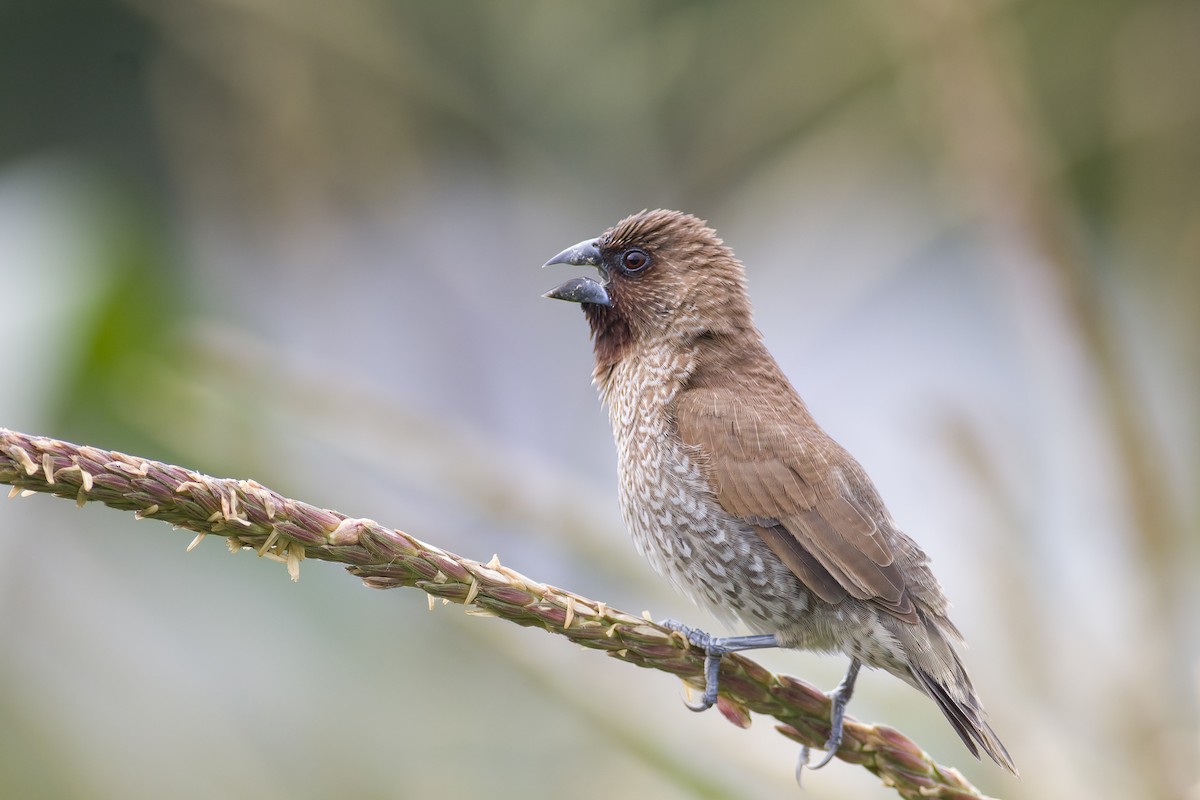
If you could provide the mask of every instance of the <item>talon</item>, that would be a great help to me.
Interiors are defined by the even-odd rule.
[[[837,752],[837,746],[827,740],[826,746],[827,750],[824,756],[815,764],[809,764],[812,750],[808,745],[802,745],[795,770],[795,776],[797,785],[803,788],[802,776],[805,769],[815,770],[820,769],[828,764]]]
[[[704,672],[705,676],[705,687],[699,702],[695,703],[685,699],[684,703],[691,711],[702,712],[716,704],[719,690],[719,671],[721,658],[724,654],[743,650],[778,646],[774,635],[765,635],[722,637],[714,637],[701,630],[689,627],[673,619],[664,619],[659,625],[681,635],[693,646],[705,652]]]
[[[861,664],[857,659],[852,659],[850,667],[841,683],[828,696],[831,702],[831,711],[830,716],[831,732],[825,746],[826,753],[820,761],[813,765],[808,766],[809,749],[807,745],[802,747],[800,761],[797,766],[797,781],[799,782],[802,770],[806,767],[813,770],[820,769],[830,763],[837,753],[843,739],[844,727],[845,707],[853,693],[855,681]]]
[[[719,687],[719,670],[722,652],[713,652],[711,642],[706,648],[706,654],[704,667],[705,681],[705,689],[698,704],[687,703],[688,708],[696,712],[704,711],[716,704]]]
[[[831,742],[827,742],[826,746],[827,750],[823,758],[815,764],[811,765],[806,765],[811,770],[817,770],[822,768],[832,761],[837,752],[839,743],[835,744]]]
[[[810,753],[810,749],[808,745],[802,745],[795,769],[795,777],[797,785],[803,789],[803,783],[802,776],[803,770],[807,767]]]

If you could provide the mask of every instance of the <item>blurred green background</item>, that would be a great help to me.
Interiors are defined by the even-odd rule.
[[[883,673],[865,675],[850,713],[900,728],[991,793],[1013,798],[1200,797],[1200,652],[1197,477],[1200,473],[1200,3],[1121,0],[573,3],[265,0],[0,1],[0,293],[7,337],[0,373],[0,425],[181,463],[212,474],[254,478],[290,496],[384,522],[471,558],[490,559],[628,610],[715,624],[667,589],[634,554],[617,515],[611,433],[590,384],[590,347],[579,309],[538,297],[566,276],[538,270],[546,257],[644,207],[678,207],[708,219],[746,263],[759,327],[819,421],[866,465],[900,523],[928,549],[969,642],[967,663],[1023,778],[971,760],[930,701]],[[677,680],[630,668],[537,632],[427,604],[419,591],[369,592],[332,565],[307,562],[296,586],[277,563],[229,554],[215,536],[186,556],[188,536],[115,512],[38,497],[0,505],[0,796],[17,798],[406,797],[793,797],[794,748],[761,719],[748,732],[684,709]],[[893,796],[865,771],[838,763],[806,780],[809,798]],[[832,688],[845,660],[769,652],[763,662]]]

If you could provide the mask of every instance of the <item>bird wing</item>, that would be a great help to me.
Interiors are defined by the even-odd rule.
[[[707,387],[689,389],[676,398],[675,423],[682,441],[697,450],[719,502],[727,512],[747,521],[766,544],[810,590],[829,603],[836,603],[848,596],[873,602],[899,619],[916,624],[917,616],[902,573],[888,539],[882,506],[860,466],[837,444],[812,423],[805,409],[788,385],[789,398],[794,398],[794,413],[780,413],[780,408],[766,405],[768,393]]]

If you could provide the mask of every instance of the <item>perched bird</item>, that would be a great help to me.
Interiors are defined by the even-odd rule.
[[[609,412],[617,449],[620,507],[635,544],[657,572],[724,621],[749,627],[753,635],[718,637],[671,622],[706,654],[706,690],[695,711],[716,703],[721,654],[766,646],[844,653],[852,659],[846,677],[832,694],[832,729],[820,767],[830,761],[841,741],[843,713],[861,664],[885,670],[931,697],[974,756],[981,750],[1015,774],[1014,763],[990,725],[955,647],[963,638],[947,615],[948,603],[919,545],[898,529],[864,469],[818,426],[766,347],[753,321],[742,264],[703,221],[681,212],[654,209],[630,216],[600,235],[564,250],[546,263],[597,267],[600,279],[575,277],[545,295],[581,304],[594,338],[594,381]]]

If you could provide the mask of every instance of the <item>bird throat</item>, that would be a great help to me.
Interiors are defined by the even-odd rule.
[[[597,378],[610,372],[615,365],[626,355],[633,345],[633,334],[628,320],[617,307],[583,304],[582,308],[590,325],[595,357],[595,374]]]

